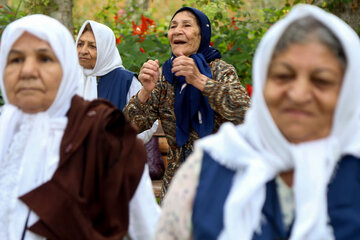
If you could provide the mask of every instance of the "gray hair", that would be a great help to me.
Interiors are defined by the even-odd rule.
[[[316,41],[322,44],[332,51],[334,55],[339,61],[344,70],[347,64],[347,60],[345,55],[344,50],[338,38],[332,33],[330,29],[316,19],[312,17],[305,17],[296,21],[289,25],[282,35],[275,48],[273,54],[273,58],[287,49],[290,45],[294,43],[299,44],[304,44]]]

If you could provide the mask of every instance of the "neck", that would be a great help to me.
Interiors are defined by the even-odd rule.
[[[279,175],[288,187],[292,187],[293,185],[294,170],[290,170],[290,171],[280,173]]]

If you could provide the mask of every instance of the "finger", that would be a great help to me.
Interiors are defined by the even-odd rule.
[[[156,60],[149,60],[146,62],[152,66],[156,67],[157,69],[159,66],[159,62],[156,58]]]
[[[173,73],[183,70],[187,69],[186,68],[186,66],[182,65],[175,65],[177,66],[173,66],[171,70]]]
[[[142,68],[145,69],[152,69],[156,70],[157,66],[157,65],[152,62],[147,62],[145,63],[144,63]]]
[[[190,72],[186,70],[181,70],[174,73],[175,76],[182,76],[187,77],[192,75],[191,72]]]
[[[140,75],[139,76],[139,80],[142,82],[140,83],[153,82],[153,77],[154,79],[153,75],[147,74],[142,74]]]
[[[192,58],[187,57],[185,56],[181,56],[183,57],[176,58],[173,62],[173,66],[184,65],[193,65],[195,64]]]
[[[151,75],[155,74],[158,72],[156,70],[149,68],[144,68],[141,72],[141,73]]]
[[[193,64],[182,65],[176,64],[178,65],[173,66],[171,70],[173,73],[179,71],[188,71],[186,72],[196,73],[197,71],[197,67]]]

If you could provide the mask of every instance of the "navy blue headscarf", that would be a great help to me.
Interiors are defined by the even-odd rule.
[[[163,64],[163,71],[166,81],[174,85],[175,93],[175,103],[174,105],[176,121],[176,142],[178,146],[183,146],[188,140],[191,126],[198,134],[200,138],[212,133],[214,128],[214,110],[211,108],[207,98],[203,95],[200,90],[189,84],[184,87],[183,86],[186,81],[184,76],[176,76],[171,72],[173,59],[176,57],[172,53],[172,57]],[[213,60],[221,58],[221,54],[217,49],[210,47],[211,29],[211,25],[207,16],[202,12],[194,8],[187,7],[183,7],[174,14],[172,20],[178,12],[189,11],[194,14],[200,24],[201,36],[201,40],[199,48],[196,54],[189,56],[193,58],[200,72],[207,77],[212,78],[212,74],[208,64]]]

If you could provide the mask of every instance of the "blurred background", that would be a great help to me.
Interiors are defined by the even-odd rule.
[[[284,16],[294,5],[304,3],[316,5],[335,14],[346,21],[359,33],[360,29],[360,19],[359,0],[185,0],[179,1],[165,0],[28,0],[0,0],[0,35],[7,24],[16,19],[29,14],[40,13],[52,16],[60,20],[73,34],[75,38],[80,27],[85,20],[90,19],[106,24],[113,30],[116,37],[117,46],[122,58],[125,68],[137,73],[142,64],[148,59],[159,59],[161,65],[171,54],[167,38],[168,23],[175,11],[183,6],[195,7],[203,11],[210,19],[212,26],[212,36],[211,45],[220,50],[225,61],[235,66],[241,82],[247,89],[250,95],[252,88],[251,73],[252,59],[259,40],[272,24]],[[0,94],[0,106],[2,100]]]

